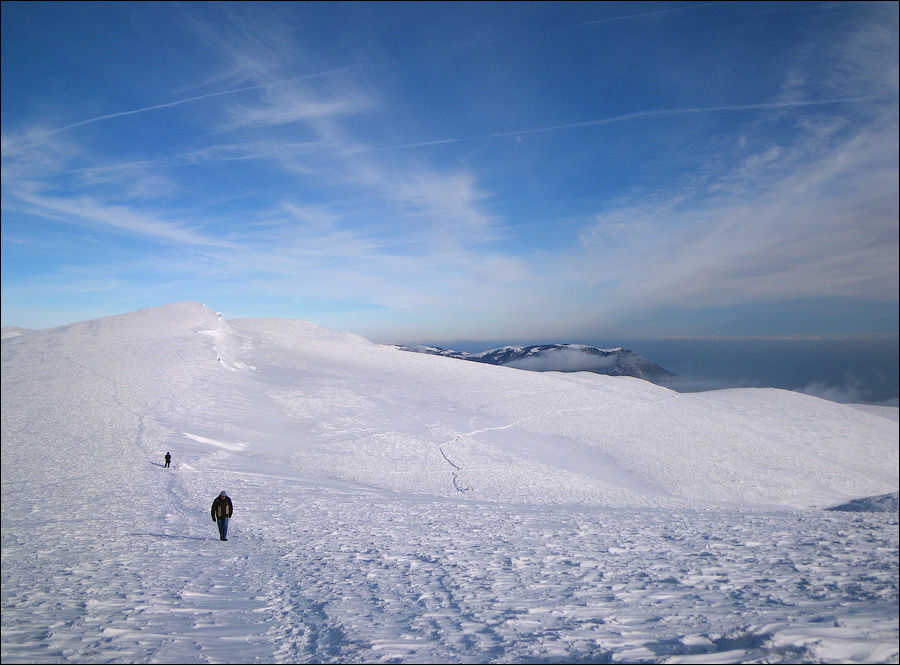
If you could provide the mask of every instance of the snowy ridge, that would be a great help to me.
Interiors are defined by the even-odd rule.
[[[0,339],[8,339],[20,336],[28,333],[32,331],[30,329],[13,327],[4,327],[0,333]]]
[[[4,339],[2,347],[2,657],[4,662],[137,661],[175,662],[526,661],[722,662],[824,660],[883,662],[897,661],[897,514],[853,513],[817,509],[897,491],[897,421],[789,391],[748,389],[682,395],[639,379],[591,374],[535,373],[393,349],[303,322],[276,320],[227,321],[198,303],[181,303]],[[209,516],[210,502],[224,488],[236,504],[228,543],[219,543]],[[171,451],[176,469],[162,469],[164,452]]]
[[[244,348],[246,344],[228,323],[223,320],[220,313],[216,313],[218,320],[216,327],[212,329],[196,331],[213,339],[217,361],[227,368],[233,371],[250,370],[255,372],[255,368],[236,359],[241,348]]]
[[[871,414],[876,415],[890,419],[896,422],[900,422],[900,409],[895,406],[888,406],[865,404],[847,404],[851,407]]]
[[[896,513],[900,508],[900,493],[895,492],[877,496],[859,498],[843,504],[829,508],[828,510],[836,511],[859,512],[883,512]]]
[[[546,344],[527,346],[505,346],[473,354],[422,345],[400,346],[392,347],[404,350],[535,371],[590,372],[615,376],[629,376],[657,381],[674,375],[670,372],[641,356],[621,347],[604,349],[578,344]]]

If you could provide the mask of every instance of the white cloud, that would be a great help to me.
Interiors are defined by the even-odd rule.
[[[467,234],[478,234],[478,239],[491,228],[492,218],[482,210],[481,203],[488,195],[476,185],[474,176],[469,172],[440,173],[431,169],[402,174],[395,180],[383,182],[384,191],[409,215],[425,221],[432,229],[458,235],[464,239]]]
[[[329,210],[327,206],[321,205],[300,205],[289,202],[284,202],[280,205],[280,209],[287,213],[291,218],[295,220],[305,229],[312,231],[326,231],[334,227],[340,216]]]
[[[136,123],[148,112],[218,98],[221,116],[210,116],[205,133],[183,152],[147,160],[85,159],[87,152],[69,134],[41,131],[3,136],[3,205],[97,229],[121,231],[169,243],[175,250],[151,258],[172,276],[204,276],[285,297],[334,298],[393,308],[445,331],[477,322],[486,335],[559,335],[578,326],[608,326],[622,320],[636,321],[660,308],[684,310],[805,298],[897,299],[897,105],[840,103],[835,100],[882,98],[897,91],[870,81],[841,87],[836,79],[816,90],[803,57],[786,82],[782,97],[766,103],[658,109],[487,135],[494,138],[701,114],[759,111],[788,123],[786,110],[807,109],[790,133],[759,138],[762,125],[742,124],[731,165],[713,175],[697,176],[687,188],[674,182],[649,195],[609,202],[570,240],[517,256],[498,244],[511,211],[488,190],[477,160],[438,164],[398,151],[375,149],[357,122],[392,118],[390,106],[366,85],[355,85],[351,71],[318,69],[285,28],[252,19],[252,12],[228,9],[234,29],[207,34],[225,63],[224,73],[209,76],[200,88],[227,83],[229,90],[207,92],[75,123],[71,127],[127,115]],[[217,219],[190,216],[201,205],[177,197],[185,187],[174,168],[239,168],[252,159],[279,183],[234,213],[220,205]],[[861,31],[848,47],[843,79],[859,80],[871,33]],[[474,140],[485,136],[426,141],[411,146]],[[78,188],[58,187],[63,171]],[[312,75],[291,78],[299,63]],[[881,71],[897,72],[889,57]]]
[[[165,189],[166,178],[138,169],[121,171],[117,174],[104,177],[97,173],[78,174],[78,187],[73,187],[60,181],[72,164],[84,158],[84,151],[72,141],[35,130],[12,137],[3,135],[2,207],[7,210],[22,210],[34,215],[96,228],[116,229],[167,242],[201,246],[225,246],[223,242],[199,232],[197,226],[181,222],[157,211],[150,212],[120,202],[130,196],[147,196],[154,190]],[[94,194],[86,193],[92,189],[106,191]]]
[[[828,400],[841,403],[860,403],[866,401],[865,396],[858,381],[853,379],[848,379],[847,383],[842,386],[828,384],[824,382],[813,382],[802,388],[799,392],[801,392]]]
[[[679,197],[656,206],[627,205],[604,212],[581,234],[587,248],[576,262],[586,282],[615,273],[621,275],[608,307],[623,310],[650,309],[661,306],[687,309],[765,301],[776,302],[799,298],[828,298],[838,296],[888,301],[896,300],[898,287],[898,250],[897,141],[896,120],[890,111],[880,118],[828,142],[812,136],[806,144],[796,143],[788,148],[770,145],[745,158],[732,173],[723,175],[708,190],[688,199]],[[625,247],[620,238],[630,227],[629,241]]]
[[[528,357],[509,363],[508,367],[538,371],[561,371],[565,372],[606,370],[615,366],[617,359],[616,355],[602,356],[589,354],[576,349],[562,348],[564,349],[550,349],[538,355]]]
[[[143,236],[161,241],[200,246],[224,247],[229,244],[212,236],[201,233],[196,229],[184,224],[161,219],[155,214],[149,214],[124,205],[115,205],[100,201],[88,196],[67,197],[29,194],[19,190],[17,200],[29,207],[29,211],[33,214],[95,227],[102,226],[138,234]]]
[[[359,114],[370,105],[365,99],[358,96],[351,96],[324,98],[297,85],[286,84],[273,88],[261,89],[260,100],[256,105],[233,103],[229,109],[230,120],[223,128],[230,130],[246,127],[274,126],[308,122],[320,119]]]

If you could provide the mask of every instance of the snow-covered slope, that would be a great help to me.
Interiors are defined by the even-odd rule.
[[[394,490],[500,501],[637,505],[707,501],[805,506],[822,505],[893,490],[897,484],[896,425],[831,402],[789,391],[753,389],[683,395],[640,380],[587,374],[530,374],[427,356],[400,353],[353,336],[292,320],[232,321],[233,332],[224,336],[232,347],[243,346],[243,361],[259,370],[243,378],[258,397],[254,406],[274,413],[265,420],[266,434],[249,437],[248,446],[311,473]]]
[[[421,354],[405,354],[352,335],[325,330],[304,322],[277,320],[222,321],[209,311],[200,308],[192,317],[175,314],[182,326],[161,325],[175,339],[195,347],[189,371],[172,357],[155,360],[156,371],[181,372],[194,388],[180,393],[177,423],[168,409],[146,411],[156,426],[166,427],[170,446],[194,445],[196,438],[185,439],[186,418],[197,418],[194,435],[213,440],[239,438],[243,449],[320,478],[333,478],[396,491],[524,503],[579,503],[622,506],[675,505],[722,502],[745,505],[824,506],[897,488],[896,424],[820,399],[788,391],[755,389],[682,394],[639,380],[590,374],[527,373]],[[257,414],[227,409],[210,421],[206,402],[225,389]],[[129,366],[134,380],[118,389],[153,396],[159,388],[143,389],[144,365],[119,357],[115,367]],[[203,367],[204,341],[212,338],[219,363],[239,373],[222,376],[215,363]],[[147,335],[149,328],[136,321],[125,325]],[[93,323],[89,333],[102,334]]]
[[[2,339],[2,417],[3,661],[411,660],[645,660],[714,653],[716,661],[831,656],[852,660],[897,659],[896,515],[862,517],[865,538],[847,540],[851,514],[805,510],[898,490],[897,421],[798,393],[756,389],[680,394],[638,379],[585,373],[538,373],[402,351],[296,320],[226,320],[204,305],[183,303]],[[209,503],[224,488],[235,500],[234,537],[220,544],[209,521]],[[164,452],[172,451],[175,469],[160,468]]]

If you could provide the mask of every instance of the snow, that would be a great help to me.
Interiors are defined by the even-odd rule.
[[[482,352],[471,354],[473,358],[483,357],[489,354],[500,351],[509,351],[517,353],[523,352],[526,347],[518,346],[514,346],[506,345],[498,348],[486,350]]]
[[[4,327],[0,333],[0,339],[8,339],[26,334],[31,331],[27,329],[13,327]]]
[[[829,510],[857,512],[887,512],[896,513],[900,507],[900,493],[894,492],[878,496],[860,498],[828,509]]]
[[[603,373],[609,373],[621,363],[623,355],[632,356],[627,364],[637,364],[649,361],[625,351],[622,347],[602,349],[579,344],[562,344],[560,345],[542,345],[527,347],[505,346],[473,354],[457,354],[457,357],[485,361],[510,367],[535,371],[555,371],[570,372],[583,371]],[[411,346],[407,350],[429,353],[436,350],[429,347]]]
[[[506,363],[510,367],[535,371],[598,371],[608,370],[616,366],[618,358],[613,352],[606,356],[585,354],[584,347],[579,348],[573,345],[568,345],[559,348],[542,351],[535,348],[528,357]]]
[[[398,350],[304,322],[281,320],[229,321],[197,303],[182,303],[2,339],[2,658],[4,662],[898,662],[898,514],[822,510],[854,500],[898,491],[898,420],[802,394],[766,388],[680,394],[638,379],[583,373],[537,373]],[[209,515],[210,503],[224,488],[235,505],[227,543],[220,541]],[[162,469],[164,452],[172,451],[174,469]]]
[[[900,422],[900,408],[893,406],[886,406],[870,404],[848,404],[850,407],[869,413],[891,419],[896,422]]]

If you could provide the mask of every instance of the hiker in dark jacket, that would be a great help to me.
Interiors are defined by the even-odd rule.
[[[165,465],[164,463],[164,468],[168,468],[170,465],[171,460],[171,456],[169,452],[167,452],[164,457]]]
[[[220,540],[227,541],[227,536],[228,521],[233,511],[232,502],[223,490],[213,502],[211,509],[211,516],[213,521],[217,523],[220,535]]]

